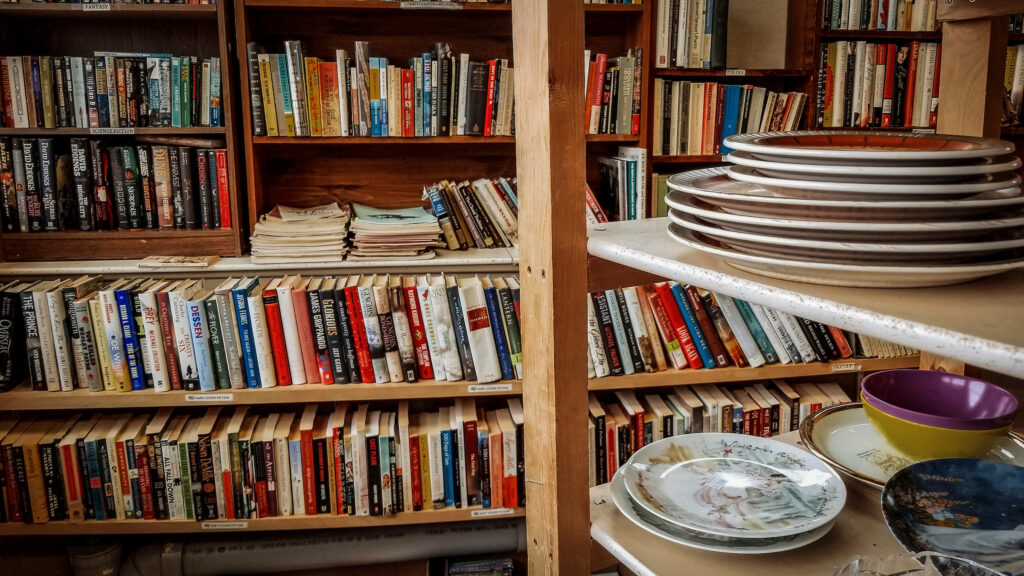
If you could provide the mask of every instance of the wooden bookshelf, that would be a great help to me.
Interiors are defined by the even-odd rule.
[[[100,128],[0,128],[0,137],[90,137],[131,144],[133,136],[208,137],[224,141],[228,159],[231,220],[229,227],[216,230],[167,230],[17,233],[0,233],[0,253],[5,261],[64,260],[86,260],[100,258],[140,258],[150,255],[203,255],[236,256],[242,254],[245,220],[239,198],[244,193],[235,108],[237,80],[233,39],[233,20],[230,0],[214,4],[194,5],[140,4],[55,4],[24,2],[0,5],[0,52],[7,54],[91,55],[94,51],[149,52],[221,58],[223,127],[164,127],[120,129]]]
[[[480,13],[511,13],[511,5],[507,3],[477,3],[453,2],[448,0],[423,2],[419,1],[359,0],[249,0],[245,3],[252,7],[293,9],[293,8],[329,10],[349,9],[351,10],[392,12],[400,10],[415,11],[421,10],[432,11],[462,11]]]
[[[942,40],[942,30],[930,31],[872,30],[822,30],[821,38],[828,41],[837,40],[871,40],[894,41],[922,41],[937,42]]]
[[[511,136],[451,136],[421,137],[286,137],[253,136],[253,145],[265,146],[278,145],[329,145],[336,146],[357,145],[361,146],[372,145],[386,146],[391,145],[419,146],[430,145],[485,145],[498,144],[505,145],[514,143],[515,139]]]
[[[802,68],[784,69],[711,69],[689,68],[660,68],[655,70],[655,75],[661,77],[684,78],[799,78],[813,75],[811,70]]]
[[[584,11],[587,16],[596,15],[603,15],[607,14],[622,15],[629,14],[642,15],[645,11],[645,7],[648,3],[640,3],[638,4],[584,4]]]
[[[723,161],[723,156],[719,154],[714,155],[661,155],[653,156],[651,160],[654,164],[694,164],[719,163]]]

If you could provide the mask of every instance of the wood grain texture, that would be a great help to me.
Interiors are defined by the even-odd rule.
[[[584,84],[580,57],[584,50],[584,4],[566,0],[516,0],[513,16],[517,108],[516,121],[518,174],[522,201],[520,217],[520,280],[522,284],[522,330],[532,336],[524,341],[524,406],[526,418],[526,455],[528,516],[527,531],[530,575],[589,574],[588,456],[584,449],[587,434],[585,340],[586,236],[583,193],[585,144],[583,124]]]
[[[954,0],[951,4],[944,1],[939,2],[937,8],[936,19],[941,22],[980,19],[986,19],[1018,13],[1024,11],[1024,3],[1020,0],[986,0],[979,2],[964,0]],[[1002,28],[1005,32],[1007,27]]]
[[[950,358],[944,357],[928,352],[921,352],[920,357],[919,368],[925,370],[930,370],[944,372],[954,374],[965,374],[965,362]]]
[[[1007,17],[993,19],[947,22],[943,24],[942,57],[940,76],[940,104],[937,129],[939,133],[998,138],[1000,133],[1000,117],[1004,91],[1003,82],[1008,29]]]
[[[69,232],[3,234],[4,259],[10,261],[108,259],[135,259],[153,255],[181,255],[190,256],[213,255],[236,255],[237,236],[234,230],[169,230]]]

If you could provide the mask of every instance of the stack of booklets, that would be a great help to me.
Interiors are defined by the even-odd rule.
[[[263,216],[256,225],[251,240],[251,262],[261,264],[298,263],[330,263],[343,261],[347,251],[347,237],[349,222],[349,210],[347,206],[342,208],[336,202],[311,208],[297,208],[277,206],[269,213]]]
[[[355,215],[350,228],[352,234],[350,260],[392,260],[429,259],[435,256],[433,248],[447,246],[441,239],[441,229],[436,216],[420,206],[396,209],[383,209],[353,202],[352,209]]]
[[[170,408],[136,413],[100,413],[40,418],[0,416],[0,448],[7,457],[0,471],[0,522],[46,523],[50,521],[171,520],[237,520],[302,515],[388,516],[400,513],[447,508],[517,508],[525,505],[525,478],[522,405],[518,398],[480,402],[468,397],[430,410],[410,410],[408,401],[381,405],[339,403],[306,405],[303,410],[258,411],[247,406],[231,408],[212,407],[203,412],[180,412]]]

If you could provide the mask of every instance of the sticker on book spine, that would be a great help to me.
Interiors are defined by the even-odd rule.
[[[485,393],[504,392],[508,392],[512,391],[512,384],[496,384],[474,385],[468,385],[468,392],[476,394]]]
[[[103,12],[111,10],[111,5],[108,1],[103,3],[99,3],[81,4],[82,11],[90,12],[93,11],[103,11]]]
[[[205,394],[187,394],[185,398],[186,402],[233,402],[233,394],[229,393],[211,394],[207,393]]]
[[[514,509],[510,508],[496,508],[492,509],[481,509],[472,511],[471,517],[474,518],[501,516],[509,515],[514,513]]]
[[[219,522],[210,521],[208,522],[202,522],[201,528],[204,530],[236,530],[247,529],[248,525],[247,521]]]
[[[855,362],[847,362],[841,363],[833,364],[831,369],[833,373],[837,372],[841,372],[860,371],[862,368],[862,364]]]
[[[746,76],[747,72],[745,69],[725,69],[725,76]]]
[[[99,127],[97,128],[89,128],[89,135],[135,135],[135,128],[117,128]],[[94,4],[84,4],[83,6],[89,6]],[[95,4],[96,5],[103,5],[101,4]]]
[[[444,2],[430,1],[404,1],[400,3],[400,7],[404,9],[434,9],[459,10],[463,8],[462,3],[448,1]]]

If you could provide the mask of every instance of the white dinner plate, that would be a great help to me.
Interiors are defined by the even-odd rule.
[[[785,280],[835,286],[884,288],[923,287],[951,285],[1001,273],[1024,266],[1024,257],[1016,256],[988,262],[947,265],[921,265],[912,261],[896,262],[886,265],[849,264],[818,262],[761,256],[741,252],[727,247],[711,239],[703,238],[693,232],[675,224],[669,224],[668,235],[681,244],[698,251],[720,257],[730,265],[741,270],[768,277]]]
[[[733,165],[726,167],[727,172],[733,179],[758,185],[781,195],[799,198],[844,199],[874,200],[882,202],[891,200],[964,198],[986,191],[1012,187],[1020,185],[1020,177],[1010,173],[995,175],[988,175],[959,183],[915,184],[843,182],[774,178],[763,175],[751,167]]]
[[[621,475],[616,474],[611,481],[611,493],[613,501],[617,508],[625,517],[645,531],[669,541],[685,546],[702,550],[734,554],[769,554],[799,548],[816,541],[828,533],[834,525],[834,521],[814,530],[793,536],[770,539],[740,539],[729,541],[723,541],[699,537],[679,530],[671,525],[639,510],[630,498]]]
[[[984,192],[960,200],[916,200],[884,201],[795,198],[778,194],[758,185],[734,180],[727,175],[726,167],[714,167],[675,174],[668,179],[668,188],[697,196],[729,212],[748,216],[877,222],[881,221],[962,220],[1002,215],[1011,211],[1018,211],[1024,204],[1024,198],[1018,186]]]
[[[796,162],[818,162],[832,164],[869,161],[911,164],[927,161],[955,161],[964,159],[1011,154],[1014,150],[1014,145],[1008,141],[953,135],[921,134],[898,132],[832,130],[756,133],[730,136],[722,143],[732,149],[749,152],[765,160],[784,159]]]
[[[762,160],[746,152],[736,151],[726,156],[726,161],[756,169],[759,173],[776,178],[789,178],[826,181],[869,182],[911,180],[918,183],[929,182],[959,182],[987,174],[994,174],[1017,170],[1021,165],[1021,160],[1015,156],[985,157],[970,160],[961,164],[950,164],[919,166],[895,166],[878,163],[864,162],[860,164],[804,164],[792,162]]]
[[[831,522],[842,509],[846,496],[845,486],[834,470],[815,456],[789,445],[770,439],[740,434],[718,433],[702,433],[669,437],[645,446],[636,452],[620,470],[630,497],[637,506],[666,522],[688,532],[735,538],[774,538],[799,534],[819,528]]]

